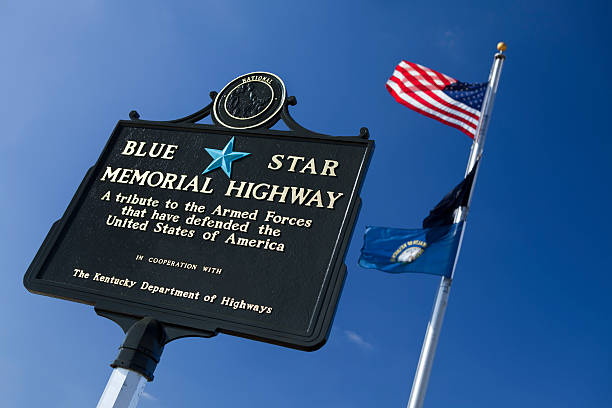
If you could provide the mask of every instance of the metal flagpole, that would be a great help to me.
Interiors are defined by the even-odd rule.
[[[424,401],[438,341],[448,301],[452,281],[462,243],[465,227],[465,223],[462,229],[458,248],[456,254],[451,277],[442,277],[437,294],[432,314],[427,328],[407,408],[422,408]],[[482,107],[482,114],[471,149],[465,174],[468,175],[482,154],[487,130],[497,90],[502,67],[505,57],[503,53],[507,48],[505,43],[501,42],[496,46],[499,52],[495,54],[493,65],[490,72],[488,85]],[[477,167],[469,196],[467,207],[460,207],[455,213],[454,222],[457,223],[466,219],[478,171]]]

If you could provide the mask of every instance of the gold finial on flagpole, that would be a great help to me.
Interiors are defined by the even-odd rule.
[[[505,52],[507,50],[507,46],[506,43],[502,42],[499,42],[497,45],[497,50],[500,52]]]

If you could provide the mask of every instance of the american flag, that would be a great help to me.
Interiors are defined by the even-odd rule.
[[[397,66],[393,74],[386,84],[387,89],[398,102],[424,115],[460,130],[470,137],[474,138],[481,114],[481,109],[488,83],[464,83],[418,64],[405,61],[401,61]]]

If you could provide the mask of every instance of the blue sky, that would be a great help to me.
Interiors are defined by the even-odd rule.
[[[209,102],[208,94],[243,73],[260,70],[277,73],[298,101],[291,113],[302,125],[322,133],[354,136],[367,125],[377,146],[362,193],[363,206],[346,259],[348,274],[328,343],[320,351],[306,353],[224,335],[211,339],[184,339],[169,344],[139,406],[144,408],[188,406],[319,407],[398,407],[405,406],[439,279],[423,275],[390,275],[357,267],[362,232],[367,224],[415,228],[430,209],[463,175],[471,141],[463,134],[396,104],[383,85],[401,58],[417,62],[467,82],[486,81],[497,41],[506,41],[509,47],[464,241],[426,401],[426,407],[608,407],[612,405],[611,309],[609,303],[611,249],[609,208],[612,145],[608,128],[611,7],[608,2],[414,2],[231,2],[93,1],[55,2],[4,1],[0,6],[0,42],[3,56],[0,71],[1,154],[0,167],[2,254],[0,364],[1,405],[9,407],[93,407],[102,392],[123,336],[116,324],[96,316],[92,307],[30,294],[22,286],[23,275],[53,221],[60,217],[89,166],[94,163],[116,122],[136,108],[144,119],[166,120],[192,113]]]

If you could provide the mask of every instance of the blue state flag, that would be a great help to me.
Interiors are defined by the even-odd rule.
[[[451,277],[454,262],[464,222],[460,223],[424,229],[403,229],[380,227],[367,227],[364,238],[364,244],[362,248],[359,263],[362,267],[376,269],[391,273],[423,273]]]

